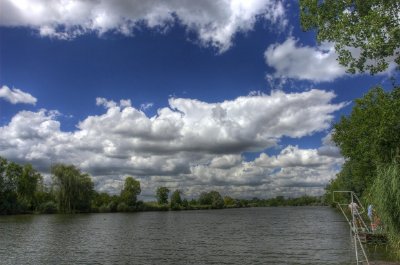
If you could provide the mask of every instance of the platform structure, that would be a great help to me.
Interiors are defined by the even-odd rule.
[[[334,191],[332,195],[333,197],[333,201],[339,208],[346,219],[350,227],[350,232],[353,243],[355,254],[357,264],[365,264],[370,265],[366,252],[363,245],[366,242],[368,235],[372,234],[372,232],[363,219],[361,214],[365,213],[365,209],[362,205],[361,202],[355,193],[351,191]],[[355,203],[358,205],[357,209],[353,210],[349,208],[349,205]]]

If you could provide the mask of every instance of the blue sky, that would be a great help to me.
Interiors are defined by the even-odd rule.
[[[188,198],[212,189],[238,197],[296,196],[306,194],[321,194],[325,185],[340,169],[343,159],[330,139],[331,125],[350,112],[353,100],[363,95],[370,87],[380,84],[389,89],[391,71],[373,77],[366,74],[348,75],[337,62],[332,43],[316,44],[314,32],[304,32],[300,29],[297,3],[290,1],[205,1],[193,3],[177,0],[167,3],[163,1],[80,1],[31,1],[1,0],[0,8],[0,155],[14,161],[33,164],[48,178],[50,163],[72,163],[92,175],[98,191],[119,192],[125,176],[130,175],[142,181],[143,198],[151,198],[157,186],[167,186],[171,189],[180,188]]]

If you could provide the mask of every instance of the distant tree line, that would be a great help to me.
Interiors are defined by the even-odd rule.
[[[94,183],[89,175],[81,172],[78,168],[72,165],[58,164],[51,167],[52,182],[50,186],[43,184],[43,177],[29,164],[23,166],[0,157],[0,214],[43,213],[73,213],[96,212],[123,212],[146,211],[189,210],[233,208],[246,207],[282,206],[321,205],[321,198],[306,196],[298,198],[285,198],[281,196],[269,199],[235,199],[229,196],[222,197],[218,191],[202,192],[198,198],[184,198],[182,191],[178,189],[172,192],[166,187],[158,187],[155,193],[157,201],[151,202],[138,201],[138,196],[141,192],[140,182],[131,177],[126,178],[120,194],[112,195],[94,190]]]

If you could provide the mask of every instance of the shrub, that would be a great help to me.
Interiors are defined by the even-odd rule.
[[[118,204],[117,209],[118,212],[127,212],[129,211],[129,207],[128,206],[125,202],[122,202]]]
[[[48,201],[39,205],[39,211],[40,213],[51,214],[57,213],[57,204],[53,201]]]

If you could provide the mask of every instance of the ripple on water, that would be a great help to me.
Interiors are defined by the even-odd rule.
[[[341,215],[328,207],[277,207],[195,211],[99,214],[18,216],[0,217],[0,252],[1,264],[175,264],[331,264],[346,264],[353,260],[347,223],[343,222]]]

